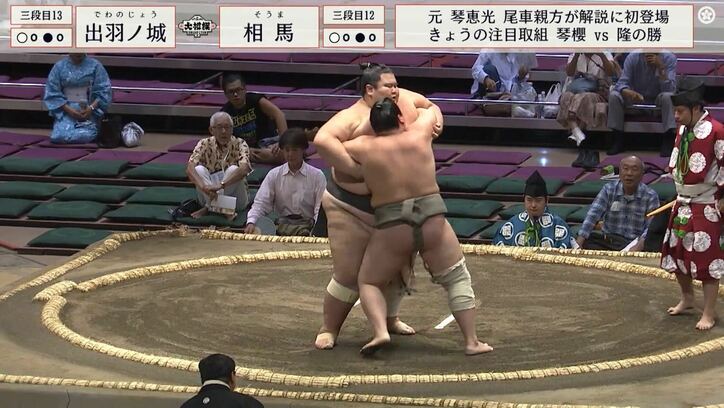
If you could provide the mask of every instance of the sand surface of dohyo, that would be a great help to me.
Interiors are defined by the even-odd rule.
[[[418,263],[415,292],[403,300],[401,317],[419,331],[415,336],[393,336],[393,344],[371,359],[360,358],[358,351],[371,335],[360,306],[354,308],[345,325],[337,347],[331,351],[316,351],[311,344],[321,322],[321,300],[331,272],[331,259],[284,260],[191,269],[122,282],[83,293],[76,290],[63,295],[68,300],[59,317],[68,328],[95,341],[144,353],[193,360],[212,352],[222,352],[233,356],[239,366],[301,376],[418,375],[475,374],[574,366],[654,355],[685,348],[724,336],[722,326],[703,334],[692,329],[698,318],[694,313],[672,319],[664,311],[677,300],[677,287],[673,281],[599,269],[519,261],[507,256],[467,256],[479,305],[477,324],[479,337],[495,347],[495,352],[475,357],[464,357],[460,333],[454,321],[442,330],[433,328],[449,315],[444,289],[431,283],[427,272]],[[607,405],[680,406],[724,402],[724,393],[714,380],[702,381],[700,372],[722,375],[723,351],[715,351],[696,357],[627,369],[527,380],[446,382],[430,384],[365,384],[325,391],[537,403]],[[0,373],[71,378],[95,378],[111,381],[145,381],[163,384],[198,385],[195,373],[132,362],[75,346],[49,332],[39,321],[43,302],[33,302],[31,298],[48,284],[21,292],[0,303],[0,344],[6,357],[0,364]],[[192,236],[183,238],[159,237],[124,243],[121,247],[57,279],[77,282],[128,269],[190,259],[275,251],[328,249],[324,244],[290,244],[202,239]],[[670,384],[685,384],[687,397],[668,405],[665,395],[673,392]],[[241,385],[263,388],[285,389],[284,385],[241,381]],[[656,259],[618,259],[655,267]],[[637,394],[636,386],[647,392]],[[320,405],[336,406],[333,401]]]

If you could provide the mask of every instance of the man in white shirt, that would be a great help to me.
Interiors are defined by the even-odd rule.
[[[472,68],[472,76],[475,80],[471,88],[471,94],[484,96],[488,92],[503,92],[510,93],[514,82],[517,81],[523,81],[528,75],[530,69],[537,68],[537,61],[534,53],[501,53],[481,51],[475,63]]]
[[[290,128],[281,135],[279,142],[279,146],[284,156],[286,163],[271,170],[261,184],[247,217],[245,232],[251,234],[256,232],[256,225],[260,219],[273,212],[279,215],[276,232],[280,235],[309,236],[317,218],[323,194],[326,188],[326,179],[322,171],[304,162],[304,153],[308,145],[307,137],[303,129],[297,128]]]

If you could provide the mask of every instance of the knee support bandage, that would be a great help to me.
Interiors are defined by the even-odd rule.
[[[432,281],[444,287],[447,293],[449,307],[452,312],[467,310],[475,307],[475,297],[474,292],[471,286],[471,276],[466,266],[465,259],[463,259],[440,274],[432,277]]]
[[[340,284],[332,277],[327,287],[327,291],[330,295],[336,299],[345,303],[355,303],[359,298],[359,293]]]

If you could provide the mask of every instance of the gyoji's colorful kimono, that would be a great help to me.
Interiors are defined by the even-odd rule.
[[[717,206],[717,201],[722,198],[724,190],[724,128],[722,124],[711,117],[706,112],[690,131],[683,126],[678,129],[675,144],[669,165],[674,179],[678,196],[669,221],[662,248],[661,267],[669,272],[686,274],[697,280],[719,280],[724,273],[724,258],[722,230],[722,218]]]
[[[564,248],[572,248],[574,239],[571,235],[569,228],[563,219],[556,215],[549,212],[547,207],[541,217],[531,220],[527,212],[524,211],[512,217],[505,223],[500,228],[493,240],[494,245],[519,246],[530,246]]]
[[[78,65],[74,64],[69,57],[65,57],[54,65],[47,79],[43,101],[55,121],[51,135],[51,141],[55,143],[87,143],[95,141],[98,131],[98,124],[100,119],[105,114],[112,99],[111,84],[107,73],[102,64],[95,59],[87,57]],[[70,107],[79,111],[97,100],[98,104],[88,120],[77,120],[64,111],[62,107],[67,103]]]

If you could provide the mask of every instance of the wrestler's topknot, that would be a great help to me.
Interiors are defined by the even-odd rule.
[[[390,98],[384,98],[384,99],[374,104],[371,109],[370,114],[370,124],[377,135],[390,131],[395,130],[399,128],[399,116],[401,116],[401,111],[395,102]]]

